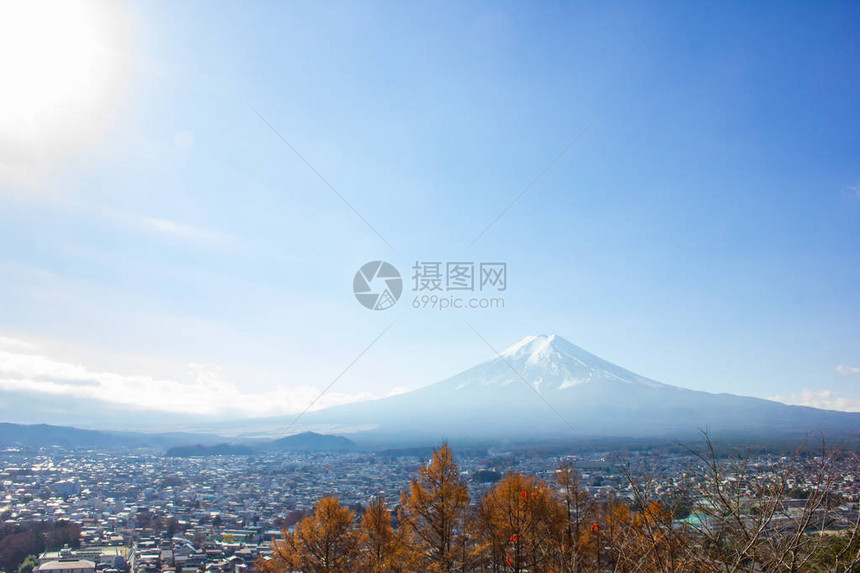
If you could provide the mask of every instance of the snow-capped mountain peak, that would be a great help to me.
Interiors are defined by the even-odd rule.
[[[460,389],[475,385],[486,386],[503,386],[514,382],[521,383],[525,380],[541,393],[557,391],[588,383],[619,382],[656,387],[666,386],[636,374],[606,361],[554,334],[531,335],[504,350],[499,357],[479,365],[451,379]]]
[[[557,337],[554,333],[547,335],[535,335],[529,336],[511,346],[501,353],[503,358],[519,359],[525,356],[528,362],[533,363],[551,357],[554,352],[553,343]]]
[[[443,381],[395,396],[307,413],[302,420],[306,429],[365,428],[370,434],[396,440],[437,438],[490,439],[529,439],[541,436],[574,438],[571,428],[584,435],[641,436],[690,435],[705,427],[710,431],[759,432],[775,435],[821,428],[856,432],[860,415],[787,406],[765,400],[689,390],[656,382],[604,360],[556,335],[529,336],[486,361]]]

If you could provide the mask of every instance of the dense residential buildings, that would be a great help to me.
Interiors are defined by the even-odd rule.
[[[80,527],[79,547],[50,548],[39,556],[39,573],[160,573],[251,573],[258,556],[270,554],[271,542],[311,509],[320,497],[334,495],[358,512],[376,497],[382,497],[391,510],[397,506],[401,493],[427,458],[423,452],[268,453],[248,456],[168,457],[152,450],[111,453],[92,451],[10,450],[0,456],[0,510],[5,527],[20,527],[42,522],[71,522]],[[695,496],[697,458],[691,454],[610,453],[597,452],[566,455],[486,450],[458,457],[459,468],[469,484],[471,500],[477,501],[505,471],[514,470],[554,483],[555,471],[566,460],[576,468],[591,498],[633,500],[631,479],[648,481],[655,496],[675,499],[684,491],[688,513],[702,504]],[[837,518],[828,526],[834,529],[847,528],[856,520],[860,493],[860,470],[852,458],[837,458],[832,489]],[[751,496],[786,466],[786,456],[764,454],[750,458],[748,466],[755,477],[746,486]],[[816,484],[814,455],[795,459],[787,481],[789,492],[800,498]]]

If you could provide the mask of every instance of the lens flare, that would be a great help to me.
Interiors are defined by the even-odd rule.
[[[118,4],[89,0],[17,2],[10,0],[0,2],[0,69],[3,75],[3,86],[0,90],[0,182],[22,185],[35,184],[61,159],[82,151],[102,134],[121,101],[128,61],[126,20]]]

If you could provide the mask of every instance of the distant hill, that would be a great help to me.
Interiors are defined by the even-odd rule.
[[[355,443],[344,437],[307,432],[269,441],[246,441],[247,445],[226,442],[224,437],[213,434],[201,434],[177,432],[156,434],[100,431],[42,424],[34,425],[5,423],[0,423],[0,448],[48,448],[55,447],[68,450],[87,449],[115,450],[147,448],[165,451],[168,457],[196,457],[222,455],[252,455],[258,451],[282,452],[295,451],[347,451],[357,448]]]
[[[180,457],[184,458],[191,457],[199,457],[223,455],[250,455],[254,454],[254,450],[246,446],[226,443],[216,444],[217,445],[208,446],[200,444],[185,446],[175,446],[168,449],[166,453],[166,457]]]
[[[42,424],[36,425],[24,425],[8,423],[0,423],[0,447],[42,447],[59,446],[64,448],[77,447],[116,447],[128,442],[125,438],[97,431]]]
[[[343,451],[355,449],[357,447],[354,442],[342,436],[326,435],[313,432],[304,432],[275,440],[269,443],[265,449],[280,451]]]
[[[161,449],[193,441],[204,443],[212,443],[222,438],[208,434],[176,433],[149,434],[145,433],[96,431],[64,426],[57,426],[44,424],[32,425],[8,423],[0,423],[0,447],[5,448],[13,447],[34,448],[59,447],[65,449],[88,449],[93,448],[106,449],[151,448]]]

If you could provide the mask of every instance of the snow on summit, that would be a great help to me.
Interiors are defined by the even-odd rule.
[[[646,385],[650,387],[665,387],[665,385],[643,377],[608,362],[586,351],[555,334],[530,335],[504,350],[497,359],[481,364],[454,377],[458,388],[464,388],[476,384],[487,386],[503,386],[516,381],[521,384],[520,376],[541,393],[557,390],[562,390],[583,384],[607,381]]]
[[[552,344],[556,337],[555,333],[548,335],[535,335],[529,336],[505,350],[501,355],[506,358],[517,358],[527,354],[529,363],[535,363],[552,351]]]
[[[856,433],[859,415],[795,407],[755,398],[695,391],[659,383],[608,362],[556,335],[530,335],[489,360],[444,380],[400,395],[306,413],[303,427],[349,428],[364,427],[375,436],[390,440],[433,439],[456,437],[467,439],[530,439],[541,436],[571,436],[570,428],[593,435],[640,436],[694,435],[703,427],[716,431],[729,430],[780,434],[829,428]]]

